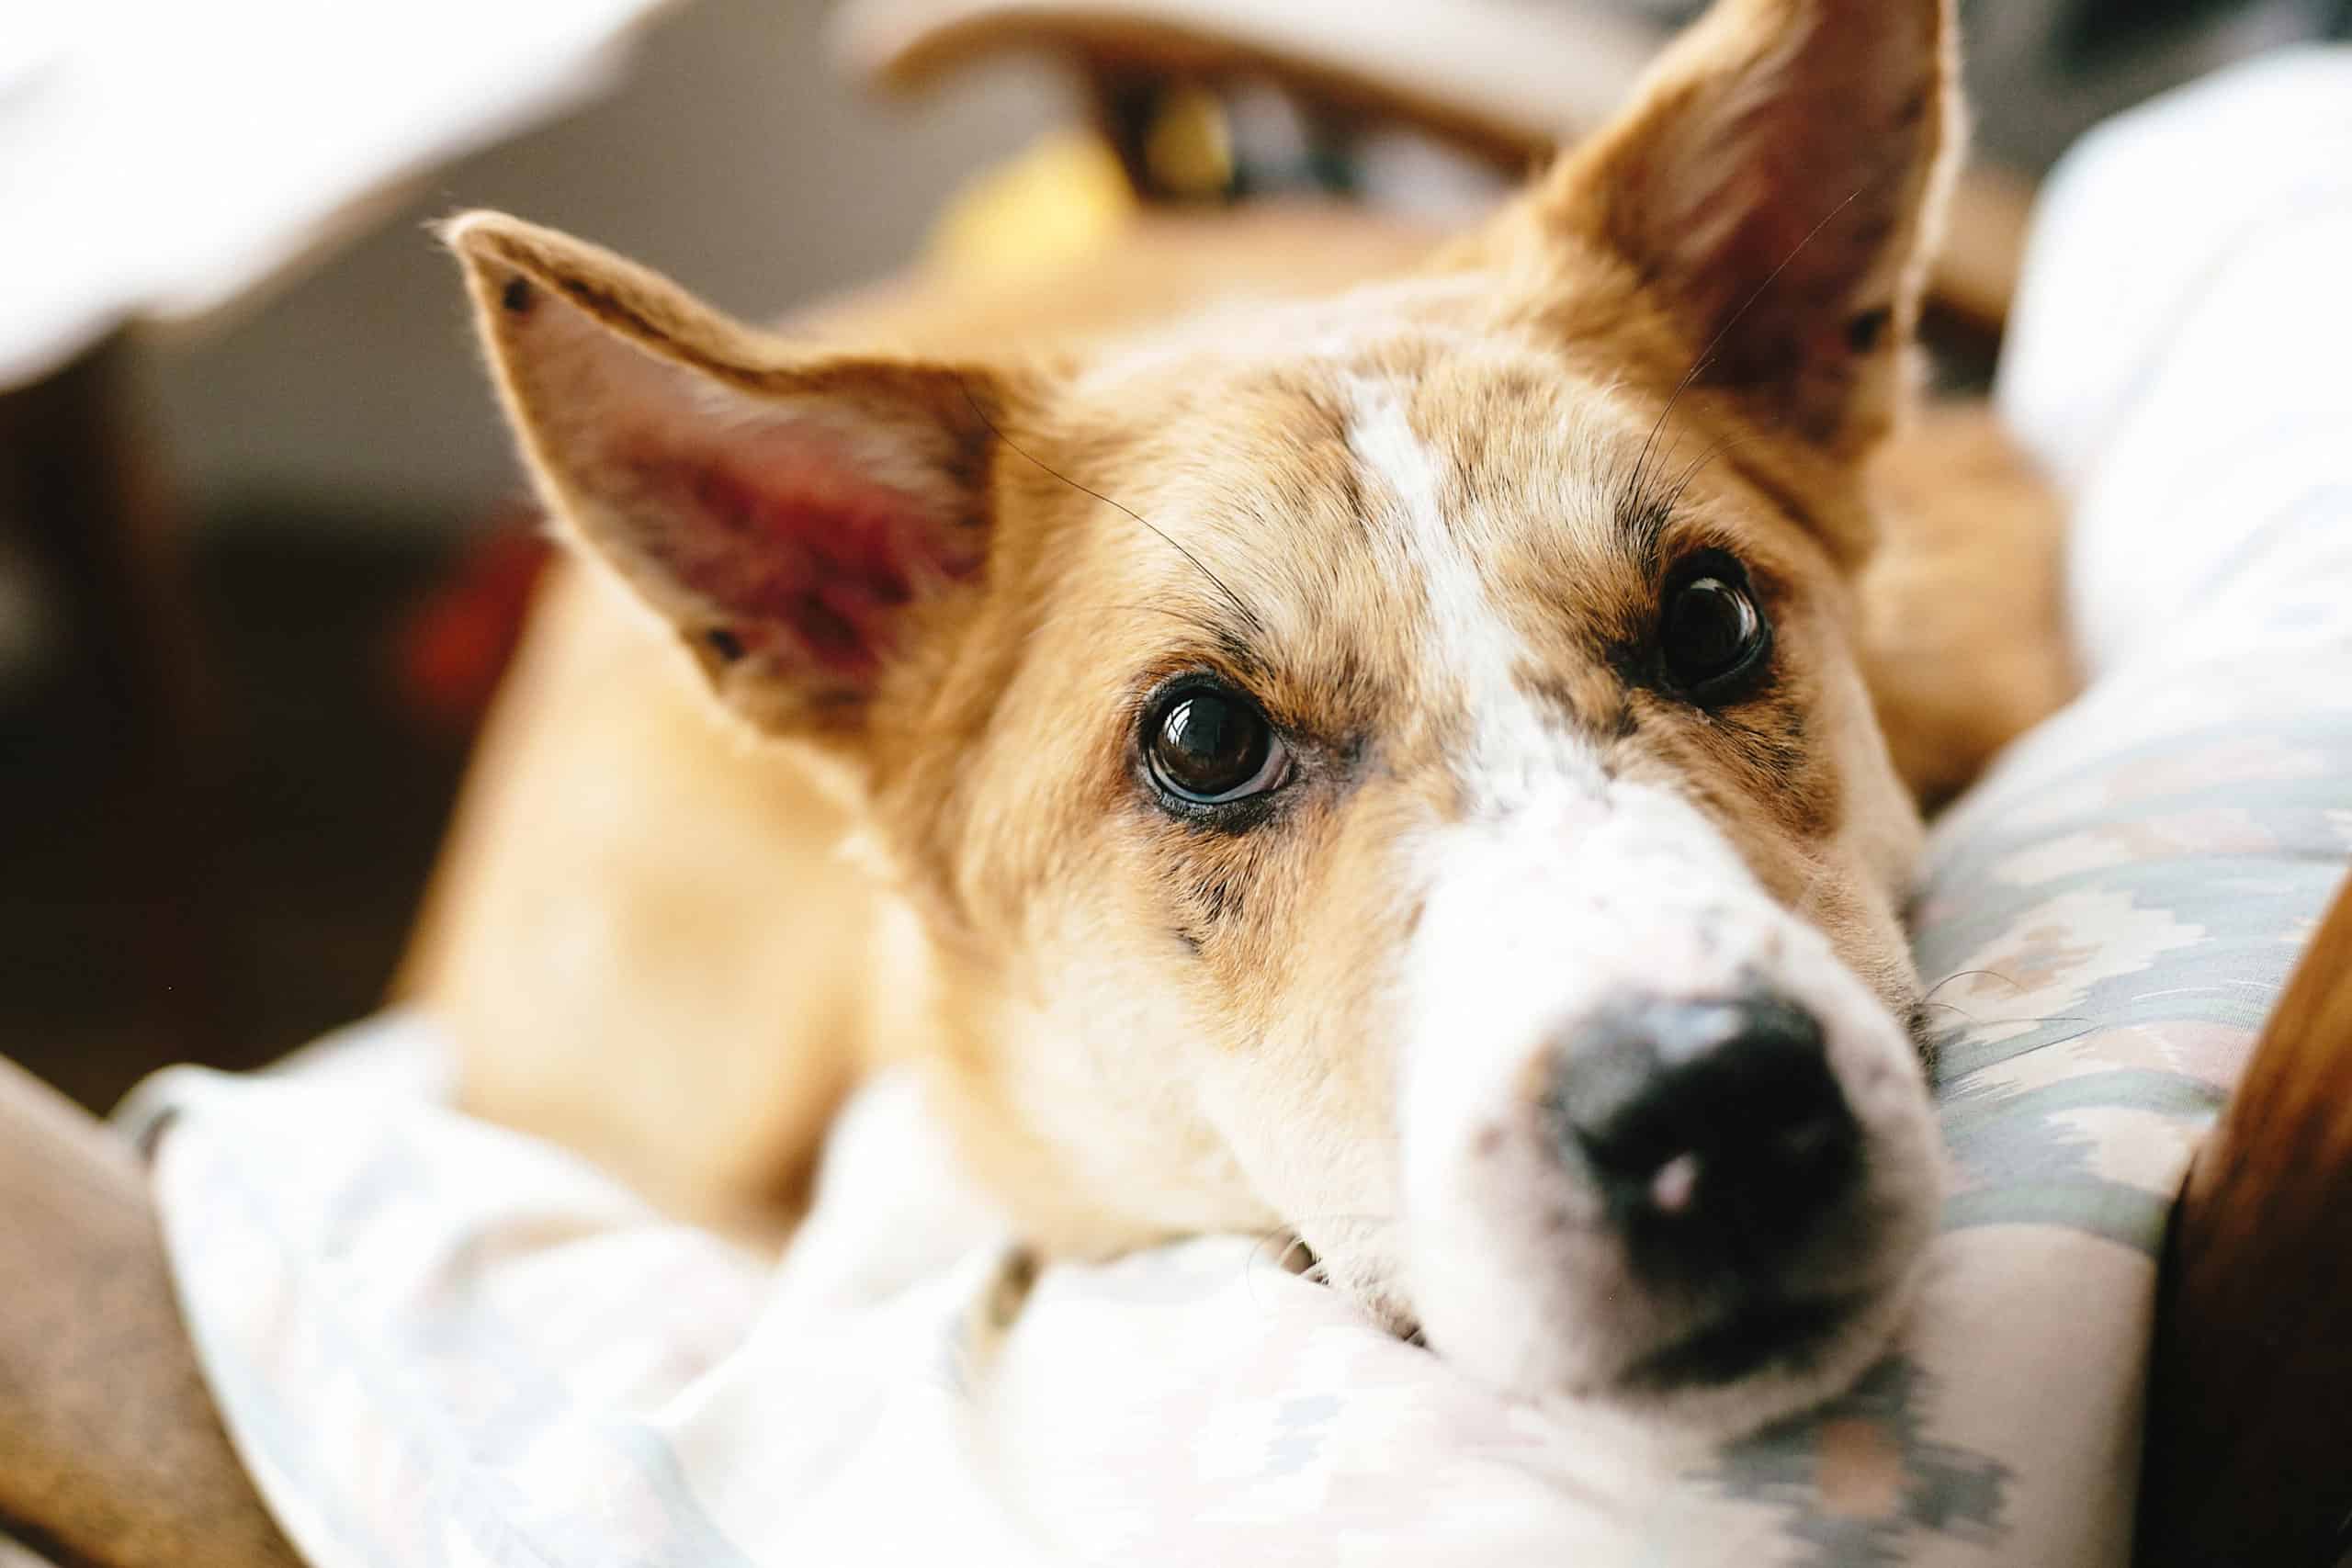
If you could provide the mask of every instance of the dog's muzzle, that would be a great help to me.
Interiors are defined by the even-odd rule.
[[[1524,1393],[1677,1406],[1695,1423],[1723,1429],[1782,1414],[1843,1387],[1886,1346],[1935,1221],[1941,1168],[1921,1069],[1906,1030],[1815,927],[1770,897],[1707,824],[1672,797],[1624,788],[1565,833],[1548,823],[1467,830],[1450,838],[1409,961],[1399,1110],[1409,1307],[1433,1347],[1487,1381]]]

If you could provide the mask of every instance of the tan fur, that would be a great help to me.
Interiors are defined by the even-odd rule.
[[[2061,547],[2064,516],[2058,499],[2002,430],[1988,404],[1972,402],[1928,409],[1879,457],[1872,475],[1891,527],[1862,578],[1864,666],[1896,765],[1926,806],[1939,805],[1965,787],[2005,744],[2070,700],[2081,682],[2063,627]]]
[[[1925,546],[1871,558],[1880,524],[1865,458],[1894,418],[1928,231],[1952,145],[1949,20],[1939,4],[1726,0],[1669,55],[1633,109],[1488,228],[1401,272],[1412,238],[1349,219],[1293,227],[1315,244],[1278,257],[1247,228],[1196,232],[1174,277],[1153,232],[1069,292],[887,302],[833,322],[831,342],[923,342],[927,355],[823,350],[723,321],[661,280],[578,242],[486,215],[453,225],[507,399],[545,493],[578,543],[660,617],[576,575],[555,584],[490,740],[414,980],[459,1033],[470,1107],[575,1144],[695,1213],[734,1213],[782,1190],[860,1065],[910,1051],[933,1066],[971,1159],[1042,1243],[1097,1252],[1192,1228],[1295,1225],[1323,1198],[1394,1214],[1390,975],[1421,919],[1405,845],[1498,810],[1494,749],[1570,742],[1607,774],[1689,801],[1773,898],[1813,927],[1887,1009],[1907,1008],[1914,982],[1896,914],[1918,831],[1871,709],[1871,673],[1915,784],[1940,791],[2064,691],[2054,626],[2037,616],[1987,693],[1973,664],[1916,661],[1981,623],[1907,614],[1897,595],[1937,601],[1971,543],[1954,496]],[[835,502],[840,473],[887,479],[885,538],[918,563],[873,618],[882,657],[823,657],[835,617],[790,595],[740,596],[723,566],[763,526],[799,527],[803,510],[725,502],[702,555],[675,543],[669,520],[753,473]],[[1183,671],[1221,671],[1300,741],[1275,828],[1225,834],[1174,821],[1138,791],[1131,736],[1148,693]],[[1655,620],[1659,563],[1704,546],[1736,550],[1776,625],[1773,680],[1723,714],[1697,714],[1627,665]],[[1412,1315],[1393,1257],[1339,1248],[1333,1279],[1400,1322]],[[1220,282],[1336,284],[1393,278],[1316,303],[1194,305]],[[685,464],[685,490],[647,477],[647,444]],[[1979,446],[2004,507],[2039,503]],[[1920,483],[1897,465],[1878,482],[1917,502]]]

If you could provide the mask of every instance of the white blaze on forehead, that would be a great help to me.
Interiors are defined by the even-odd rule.
[[[1474,541],[1497,535],[1496,520],[1473,514],[1448,516],[1442,502],[1448,458],[1412,426],[1403,389],[1392,380],[1351,375],[1342,383],[1349,410],[1346,440],[1366,479],[1365,494],[1387,498],[1391,515],[1366,519],[1392,580],[1419,584],[1426,609],[1426,644],[1420,651],[1434,687],[1462,704],[1467,741],[1453,763],[1473,795],[1498,805],[1522,798],[1544,778],[1572,777],[1599,784],[1599,761],[1591,748],[1571,737],[1559,718],[1543,714],[1520,685],[1517,671],[1527,662],[1528,649],[1495,604],[1474,551]],[[1476,498],[1464,498],[1464,510],[1477,506]]]

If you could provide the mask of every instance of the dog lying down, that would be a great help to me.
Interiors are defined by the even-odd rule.
[[[1227,303],[1079,347],[1005,335],[978,353],[847,352],[742,328],[613,255],[509,218],[472,213],[448,225],[528,465],[567,539],[650,616],[602,592],[549,604],[576,645],[568,765],[514,775],[466,829],[549,843],[491,908],[503,936],[446,955],[428,988],[458,1030],[474,1108],[571,1138],[658,1187],[718,1145],[751,1149],[778,1192],[860,1063],[919,1055],[971,1167],[1045,1249],[1095,1256],[1201,1229],[1295,1235],[1329,1286],[1482,1380],[1729,1431],[1807,1405],[1853,1380],[1890,1337],[1939,1210],[1939,1151],[1913,1021],[1920,998],[1899,915],[1920,823],[1872,704],[1906,737],[1971,670],[1888,656],[1911,623],[1875,594],[1872,453],[1895,423],[1938,203],[1958,145],[1951,18],[1944,0],[1722,0],[1658,64],[1628,109],[1485,226],[1382,279],[1303,301]]]

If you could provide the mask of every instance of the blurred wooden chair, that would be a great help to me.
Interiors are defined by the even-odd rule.
[[[1086,85],[1097,126],[1145,200],[1221,198],[1248,191],[1246,166],[1227,185],[1191,180],[1154,153],[1154,137],[1204,89],[1225,99],[1253,85],[1276,85],[1295,101],[1314,153],[1329,154],[1397,127],[1410,127],[1514,180],[1606,116],[1666,35],[1607,6],[1487,0],[1418,0],[1380,7],[1311,0],[1274,6],[1231,0],[850,0],[839,12],[841,49],[850,68],[889,91],[918,92],[973,64],[1004,53],[1052,51],[1072,61]],[[1972,330],[1998,333],[2015,290],[2031,191],[2021,175],[1982,162],[1963,172],[1931,285],[1934,305]]]

